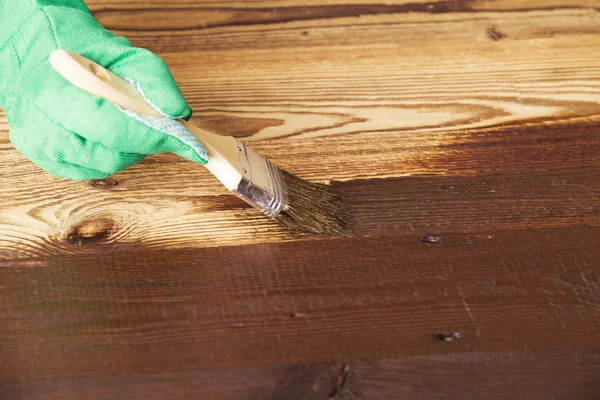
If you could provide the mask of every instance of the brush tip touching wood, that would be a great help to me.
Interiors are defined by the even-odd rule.
[[[353,224],[342,194],[330,186],[306,181],[282,169],[278,169],[279,175],[283,185],[284,193],[284,205],[282,211],[274,219],[280,223],[296,231],[308,232],[336,236],[348,236],[352,234]]]

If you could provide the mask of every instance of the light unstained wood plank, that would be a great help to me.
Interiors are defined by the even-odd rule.
[[[442,43],[452,46],[456,41],[473,44],[534,40],[586,34],[598,33],[598,12],[589,8],[543,9],[517,12],[489,11],[478,13],[435,13],[409,12],[395,13],[373,7],[370,13],[364,10],[370,6],[354,8],[343,6],[338,8],[314,8],[314,13],[295,8],[269,9],[265,11],[221,10],[210,12],[202,9],[194,10],[158,9],[141,12],[100,11],[95,14],[100,22],[116,33],[128,36],[136,45],[147,47],[156,52],[177,52],[245,49],[261,49],[321,47],[335,46],[341,54],[343,48],[368,45],[372,47],[385,46],[401,47],[422,46],[424,54],[431,47],[443,48]]]
[[[419,41],[391,34],[385,24],[385,17],[376,16],[371,22],[379,31],[376,36],[387,41],[394,37],[394,45],[378,42],[368,35],[351,35],[361,47],[334,40],[339,51],[312,47],[310,42],[294,40],[301,48],[256,50],[265,43],[259,27],[243,33],[252,43],[242,45],[252,50],[212,51],[196,51],[189,55],[164,54],[200,120],[213,130],[257,140],[292,136],[300,138],[367,133],[403,132],[422,133],[482,128],[500,125],[571,120],[598,121],[598,84],[596,80],[599,58],[594,50],[598,44],[598,14],[592,10],[557,10],[540,14],[517,13],[517,17],[499,13],[494,20],[505,18],[522,35],[513,40],[498,36],[504,32],[489,33],[476,17],[461,22],[460,36],[441,46],[439,40],[446,41],[450,32],[456,32],[454,20],[436,22],[416,30],[411,26],[401,27],[405,34],[416,34]],[[267,39],[282,40],[276,33],[267,33]],[[545,33],[541,38],[532,31],[536,26]],[[324,31],[335,31],[335,26],[326,25]],[[173,36],[167,32],[158,36],[168,38]],[[449,18],[445,13],[438,18]],[[190,68],[189,59],[195,60]]]

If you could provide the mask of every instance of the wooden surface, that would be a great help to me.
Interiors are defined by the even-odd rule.
[[[8,140],[8,123],[0,112],[0,397],[4,399],[482,399],[596,399],[600,385],[600,0],[401,1],[370,2],[355,0],[216,1],[202,0],[87,0],[100,23],[163,56],[195,111],[194,122],[214,132],[239,136],[282,167],[308,180],[331,183],[345,194],[357,228],[353,238],[333,238],[290,234],[222,189],[203,168],[169,155],[155,156],[102,182],[69,182],[50,177],[16,152]]]

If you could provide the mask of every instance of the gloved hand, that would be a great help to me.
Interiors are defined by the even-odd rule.
[[[165,152],[172,152],[199,163],[207,163],[207,155],[205,147],[173,119],[190,117],[191,111],[163,61],[147,50],[132,47],[128,40],[115,36],[98,24],[81,0],[0,0],[0,104],[7,114],[12,144],[23,154],[39,166],[55,176],[77,180],[98,179],[103,178],[139,162],[147,155]],[[91,95],[73,86],[52,69],[47,57],[56,49],[63,49],[77,53],[92,60],[136,84],[150,104],[166,118],[143,118]]]

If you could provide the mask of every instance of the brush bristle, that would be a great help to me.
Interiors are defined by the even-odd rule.
[[[294,230],[322,234],[340,236],[349,236],[352,232],[352,221],[341,194],[332,187],[322,184],[308,182],[284,170],[278,169],[284,189],[284,207],[280,214],[275,219],[279,222]]]

